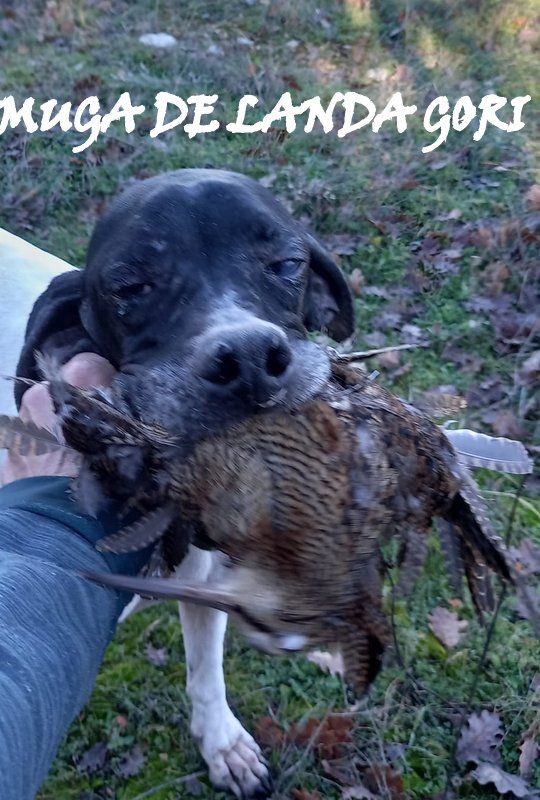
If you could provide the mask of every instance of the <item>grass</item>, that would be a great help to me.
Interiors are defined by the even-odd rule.
[[[266,180],[297,216],[307,218],[320,235],[340,234],[359,245],[340,260],[347,271],[362,270],[364,291],[358,299],[358,347],[367,346],[363,336],[378,331],[387,345],[403,340],[403,324],[415,325],[432,345],[404,354],[397,369],[380,365],[382,381],[406,397],[443,384],[477,396],[462,420],[480,428],[490,424],[489,412],[508,411],[530,444],[538,434],[538,404],[532,388],[520,386],[515,374],[534,347],[531,335],[505,336],[499,323],[530,313],[539,239],[524,194],[534,180],[538,125],[533,104],[525,109],[526,129],[512,136],[491,129],[480,143],[472,143],[471,132],[451,133],[446,144],[427,156],[420,149],[432,139],[412,117],[408,132],[398,135],[385,125],[377,136],[365,131],[344,139],[314,134],[235,136],[223,131],[189,140],[178,129],[154,142],[147,136],[151,114],[129,138],[116,125],[91,148],[74,157],[74,137],[11,131],[2,136],[3,166],[0,175],[0,225],[81,266],[91,228],[110,197],[128,180],[186,166],[226,166]],[[241,94],[256,93],[267,112],[284,90],[302,98],[349,89],[365,93],[379,104],[397,90],[422,110],[433,96],[470,94],[475,102],[492,90],[509,97],[531,93],[538,85],[538,4],[533,0],[464,2],[382,0],[231,2],[151,0],[52,0],[46,4],[27,1],[1,7],[0,35],[5,41],[0,69],[0,90],[19,97],[79,99],[96,92],[106,108],[128,87],[134,102],[152,106],[156,92],[165,90],[181,95],[218,92],[218,116],[229,120]],[[190,796],[190,785],[174,782],[203,768],[187,729],[188,712],[181,633],[173,605],[162,605],[138,614],[121,627],[108,651],[92,699],[73,724],[40,796],[41,800],[106,798],[171,800]],[[465,706],[486,633],[475,621],[467,599],[458,612],[470,623],[465,641],[447,653],[427,629],[427,613],[453,599],[435,538],[431,543],[426,573],[409,601],[396,604],[395,614],[402,664],[387,666],[356,718],[354,743],[347,762],[391,765],[402,774],[406,797],[424,800],[444,791],[457,723]],[[230,702],[251,730],[269,713],[283,729],[344,705],[342,685],[302,658],[272,660],[251,651],[231,632],[226,665]],[[538,671],[540,648],[527,622],[517,620],[509,600],[503,606],[471,708],[498,711],[504,724],[503,764],[517,773],[521,736],[539,712]],[[276,798],[290,797],[295,787],[339,798],[341,787],[324,769],[317,750],[287,744],[268,751],[277,779]],[[516,480],[481,475],[496,522],[503,528],[511,506]],[[531,537],[540,544],[539,504],[533,481],[518,508],[513,538]],[[91,775],[77,771],[77,759],[97,741],[108,741],[110,757],[105,768]],[[491,301],[509,300],[505,310],[491,313],[469,301],[486,294],[486,282],[497,261],[507,268],[501,286],[493,288]],[[499,796],[469,781],[457,767],[451,767],[456,797],[479,799]],[[154,51],[138,43],[139,34],[160,31],[172,32],[181,43],[170,51]],[[121,758],[138,742],[146,761],[138,774],[125,779],[120,773]],[[168,663],[156,668],[144,654],[148,637],[154,646],[168,648]],[[203,776],[195,787],[203,799],[217,796]],[[494,400],[482,382],[501,383],[504,397]],[[539,764],[529,782],[540,785]],[[458,250],[449,260],[442,252]],[[458,359],[473,354],[476,362]]]

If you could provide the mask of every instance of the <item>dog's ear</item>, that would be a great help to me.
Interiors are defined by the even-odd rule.
[[[304,324],[308,330],[318,330],[326,332],[331,338],[337,341],[342,341],[352,335],[354,328],[354,312],[352,295],[344,275],[342,271],[332,259],[330,255],[315,238],[309,235],[310,256],[308,281],[304,301]]]
[[[79,315],[79,308],[83,293],[83,273],[79,270],[70,270],[55,277],[44,292],[36,300],[27,324],[24,343],[17,367],[17,376],[34,380],[40,379],[36,361],[36,351],[55,358],[63,364],[78,353],[88,351],[97,352],[95,344],[91,341],[82,325]],[[27,387],[21,382],[15,382],[15,397],[18,408]]]

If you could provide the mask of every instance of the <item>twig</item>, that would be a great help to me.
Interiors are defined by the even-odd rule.
[[[364,351],[357,351],[350,353],[339,353],[337,350],[332,352],[339,361],[350,362],[364,360],[389,352],[429,347],[428,343],[417,343],[415,344],[404,344],[375,349]]]

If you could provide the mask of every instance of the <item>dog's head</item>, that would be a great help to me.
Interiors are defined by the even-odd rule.
[[[57,354],[62,361],[82,350],[93,350],[108,358],[120,372],[116,386],[132,412],[146,420],[156,420],[187,437],[196,438],[222,429],[248,415],[278,405],[293,407],[317,392],[328,376],[328,360],[323,350],[307,339],[306,331],[325,330],[334,340],[343,340],[353,332],[352,298],[341,271],[320,244],[259,183],[239,174],[216,170],[182,170],[140,182],[117,199],[96,226],[89,248],[86,270],[59,276],[39,299],[30,319],[18,373],[23,377],[36,378],[35,351]]]

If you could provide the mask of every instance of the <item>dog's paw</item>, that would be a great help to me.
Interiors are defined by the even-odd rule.
[[[209,768],[210,780],[216,788],[232,792],[238,798],[268,798],[271,793],[271,780],[265,760],[258,745],[253,738],[241,725],[228,707],[201,728],[198,724],[192,722],[192,732],[199,743],[201,753]]]

